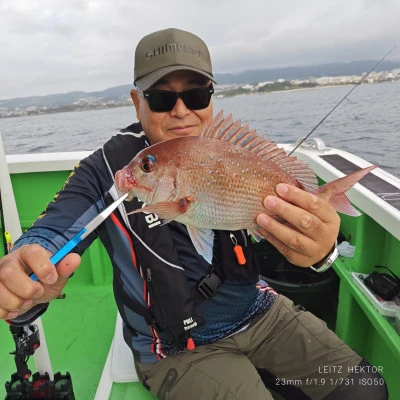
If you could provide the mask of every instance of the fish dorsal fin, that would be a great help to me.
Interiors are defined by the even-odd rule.
[[[242,125],[240,119],[234,122],[231,113],[224,119],[222,109],[210,123],[205,126],[200,137],[222,140],[254,153],[263,159],[273,162],[292,176],[308,191],[315,192],[319,186],[315,174],[309,166],[300,160],[293,156],[289,157],[282,148],[279,148],[276,143],[271,142],[270,139],[266,139],[258,134],[255,129],[250,131],[249,124]]]

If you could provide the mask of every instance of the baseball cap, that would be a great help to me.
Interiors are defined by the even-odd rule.
[[[156,31],[142,38],[138,44],[135,53],[134,83],[140,90],[145,91],[153,85],[160,79],[171,72],[179,70],[189,70],[194,71],[208,78],[216,83],[213,77],[211,60],[209,51],[206,45],[198,36],[186,31],[174,28],[168,28],[168,29]]]

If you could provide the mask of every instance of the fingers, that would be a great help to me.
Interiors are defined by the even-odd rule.
[[[286,221],[298,230],[313,239],[318,239],[321,235],[326,233],[327,227],[338,227],[340,223],[340,219],[334,208],[327,202],[310,193],[304,191],[296,187],[280,183],[277,187],[277,192],[282,198],[274,196],[267,196],[264,202],[264,206],[274,214]],[[333,234],[336,238],[337,232]]]
[[[23,246],[18,250],[17,249],[21,264],[25,267],[25,271],[29,274],[34,272],[38,278],[40,282],[47,284],[52,284],[56,282],[58,278],[58,275],[55,267],[50,261],[51,253],[42,247],[42,246],[35,244]],[[12,252],[10,256],[13,254]]]
[[[8,290],[20,297],[25,298],[32,297],[36,295],[40,295],[43,291],[42,285],[40,283],[32,281],[27,274],[27,273],[31,272],[31,268],[26,263],[24,252],[26,249],[22,247],[14,252],[4,257],[0,261],[0,282],[6,286]],[[38,254],[36,247],[37,246],[29,245],[25,247],[33,246],[33,251],[34,257]],[[44,254],[48,257],[47,252]],[[24,258],[21,257],[22,254]]]
[[[312,232],[312,233],[321,228],[323,223],[330,223],[339,221],[339,217],[334,208],[326,201],[313,194],[293,186],[285,184],[280,184],[275,188],[280,198],[274,197],[276,204],[274,207],[274,211],[280,216],[288,222],[299,228],[302,232]],[[284,215],[291,217],[290,222]],[[266,202],[271,202],[267,196]],[[297,210],[293,208],[297,206]]]
[[[0,318],[4,318],[11,319],[24,312],[31,308],[34,302],[30,299],[21,298],[17,296],[11,292],[0,282],[0,304],[4,307],[0,307]]]
[[[80,263],[80,255],[72,253],[64,257],[57,265],[58,278],[56,282],[50,285],[43,283],[44,291],[43,295],[36,302],[42,303],[51,301],[55,298],[61,293],[67,282],[72,273],[76,270]]]
[[[309,254],[311,254],[318,260],[324,256],[315,256],[316,252],[318,252],[318,247],[314,242],[314,241],[296,230],[292,227],[283,224],[270,217],[263,214],[260,214],[257,218],[257,223],[262,227],[257,232],[261,234],[266,239],[290,262],[296,265],[301,266],[308,267],[314,263]]]
[[[0,260],[0,319],[11,319],[23,313],[36,304],[47,302],[55,298],[62,290],[67,282],[69,277],[76,269],[80,263],[80,257],[76,254],[69,254],[62,260],[58,263],[57,268],[49,261],[51,253],[38,245],[25,245]],[[35,282],[28,276],[32,271],[39,277],[39,282]]]
[[[40,283],[32,281],[27,275],[23,267],[19,262],[19,256],[14,254],[5,257],[0,260],[0,318],[13,318],[18,315],[23,313],[32,307],[34,300],[40,297],[44,291],[42,286]]]
[[[79,255],[75,253],[71,253],[66,256],[57,264],[58,280],[52,286],[61,292],[68,280],[71,275],[73,274],[80,264],[81,259]]]
[[[284,184],[278,184],[276,190],[279,196],[267,196],[264,200],[264,206],[269,210],[270,214],[278,217],[287,223],[280,223],[274,218],[261,213],[257,218],[257,222],[261,227],[260,233],[269,241],[292,263],[301,266],[309,266],[321,260],[327,255],[336,239],[340,224],[340,219],[333,207],[327,202],[312,194],[290,185]]]

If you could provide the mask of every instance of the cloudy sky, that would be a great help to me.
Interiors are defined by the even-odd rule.
[[[209,45],[215,72],[236,72],[248,69],[269,68],[371,59],[380,59],[391,47],[400,42],[400,0],[199,0],[0,0],[0,99],[67,92],[75,90],[92,91],[132,82],[134,49],[141,37],[155,30],[173,27],[191,31],[201,37]],[[399,46],[386,60],[400,60]]]

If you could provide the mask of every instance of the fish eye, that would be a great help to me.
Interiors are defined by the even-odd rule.
[[[153,156],[149,155],[142,159],[141,168],[143,171],[147,173],[153,171],[154,167],[155,158]]]

